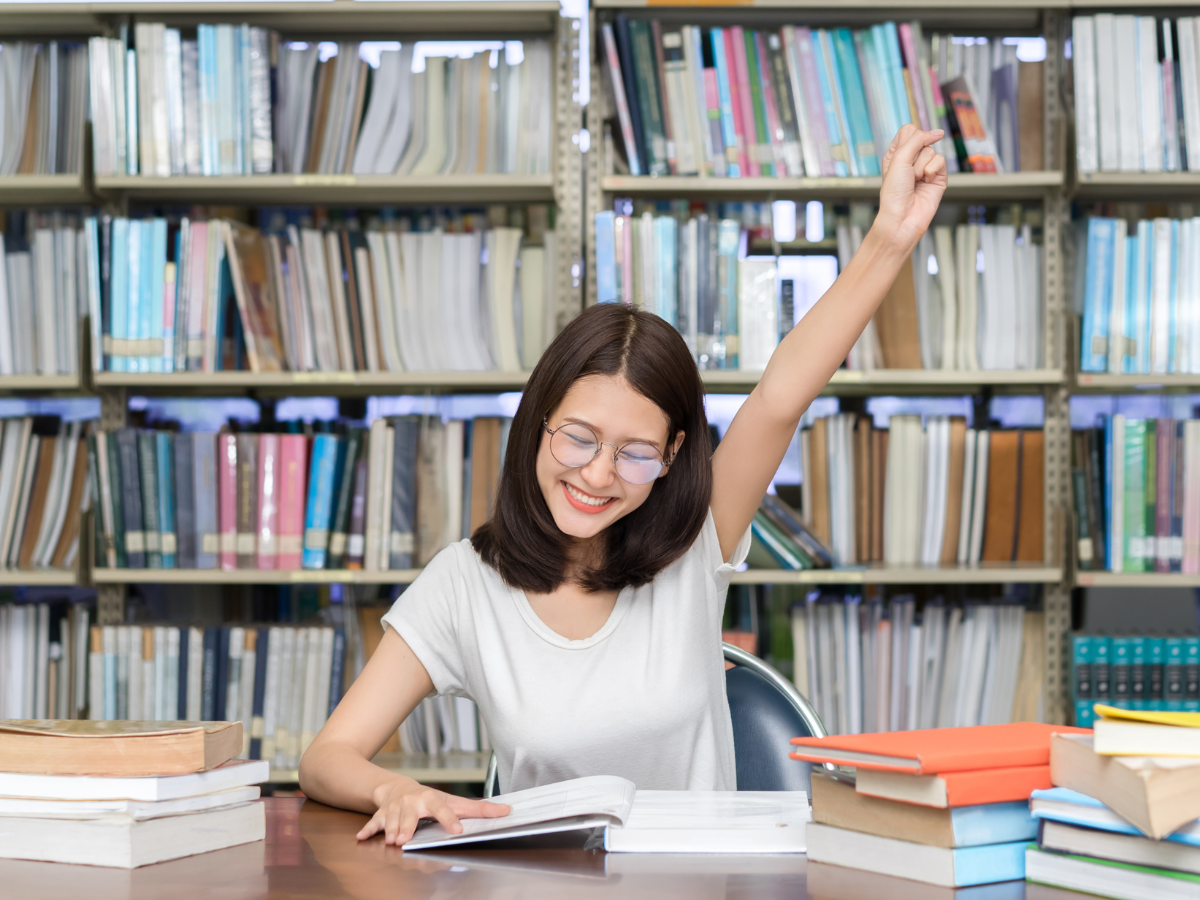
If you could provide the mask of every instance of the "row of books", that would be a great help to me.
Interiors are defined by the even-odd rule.
[[[973,429],[960,417],[934,416],[902,415],[891,416],[888,429],[876,429],[871,418],[842,413],[817,419],[800,433],[803,523],[830,552],[835,566],[871,563],[935,566],[987,562],[1035,562],[1044,559],[1043,534],[1044,484],[1043,431],[1035,429]],[[771,553],[775,566],[801,569],[779,554]]]
[[[112,568],[285,569],[406,569],[424,565],[444,546],[465,537],[488,517],[500,471],[507,420],[490,417],[445,422],[435,417],[404,416],[337,433],[304,434],[140,431],[130,428],[91,434],[88,443],[99,514],[97,558]]]
[[[1077,280],[1083,291],[1080,371],[1145,374],[1200,373],[1200,272],[1195,261],[1200,247],[1200,218],[1138,220],[1132,223],[1123,218],[1090,217],[1086,225],[1086,252],[1080,262],[1086,267]]]
[[[1034,238],[1033,225],[1025,224],[961,224],[953,227],[937,225],[923,235],[911,258],[846,360],[848,368],[868,371],[881,368],[972,371],[981,370],[1031,370],[1044,366],[1044,306],[1042,282],[1043,248]],[[844,269],[859,247],[873,217],[861,213],[854,204],[848,220],[837,223],[838,268]]]
[[[0,603],[0,719],[76,719],[85,717],[88,702],[87,683],[88,639],[91,610],[84,604],[48,603],[7,603]]]
[[[1200,572],[1200,420],[1134,419],[1118,414],[1105,417],[1101,427],[1074,432],[1072,448],[1072,471],[1077,547],[1081,567],[1119,572]]]
[[[88,109],[88,79],[86,51],[80,43],[52,41],[43,43],[0,41],[0,96],[4,100],[0,115],[0,176],[23,174],[61,174],[82,172],[85,121]]]
[[[1162,711],[1200,711],[1200,637],[1139,635],[1119,636],[1077,634],[1072,636],[1071,688],[1075,723],[1082,727],[1092,727],[1094,720],[1093,707],[1097,701],[1123,709]]]
[[[704,175],[720,177],[878,176],[884,155],[902,124],[945,129],[947,135],[936,145],[953,171],[997,172],[1039,169],[1043,166],[1041,65],[1017,63],[1016,48],[997,39],[956,39],[950,35],[924,36],[920,23],[885,22],[865,29],[792,27],[768,30],[681,25],[620,15],[602,26],[602,58],[628,168],[633,175]]]
[[[491,744],[475,702],[469,698],[443,695],[424,699],[399,727],[399,744],[404,752],[429,754],[435,756],[453,753],[466,753],[487,752],[491,750]]]
[[[100,218],[98,227],[99,267],[88,274],[98,288],[97,321],[106,370],[124,372],[212,371],[240,364],[241,352],[224,353],[226,345],[244,345],[245,366],[255,372],[485,370],[530,370],[557,329],[555,232],[538,228],[539,247],[525,241],[521,228],[488,225],[488,217],[471,215],[464,231],[414,230],[412,218],[367,227],[319,227],[283,218],[264,231],[230,220]],[[546,215],[530,215],[530,220],[545,223]],[[502,207],[490,218],[504,220]],[[87,219],[90,236],[97,220]]]
[[[91,508],[86,450],[82,440],[84,426],[82,422],[65,422],[49,416],[0,419],[0,566],[8,568],[66,568],[74,565],[78,557],[82,514]]]
[[[1198,20],[1190,16],[1174,18],[1125,14],[1100,13],[1073,17],[1071,29],[1077,164],[1080,173],[1189,171],[1200,168],[1200,72],[1197,68]]]
[[[81,224],[78,218],[64,213],[36,213],[9,215],[5,234],[0,234],[0,375],[53,375],[78,373],[80,362],[77,324],[87,312],[96,287],[94,280],[96,253],[93,219]]]
[[[830,735],[1008,723],[1019,719],[1041,693],[1041,683],[1037,665],[1041,618],[1015,603],[946,605],[939,599],[918,612],[912,596],[897,596],[888,601],[811,594],[803,605],[793,606],[791,615],[795,658],[794,678],[801,692],[813,703]]]
[[[427,175],[493,172],[537,175],[549,171],[551,123],[551,55],[547,41],[524,41],[522,59],[510,63],[505,52],[484,51],[465,59],[428,56],[421,71],[413,72],[413,43],[378,52],[375,66],[366,61],[372,55],[360,42],[339,42],[334,53],[322,52],[323,43],[283,41],[276,32],[246,24],[198,24],[193,39],[162,23],[138,22],[131,35],[124,25],[118,37],[89,40],[94,169],[98,175],[245,175],[275,172],[334,174],[366,173]]]

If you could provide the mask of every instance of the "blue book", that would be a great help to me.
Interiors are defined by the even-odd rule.
[[[955,847],[969,847],[1035,839],[1037,830],[1037,821],[1031,818],[1027,801],[1015,801],[953,808],[949,809]]]
[[[710,32],[710,40],[717,80],[720,109],[721,132],[726,150],[726,172],[728,177],[741,177],[740,164],[737,152],[738,142],[733,116],[729,74],[729,62],[726,58],[723,28],[712,28]]]
[[[1160,637],[1149,637],[1145,639],[1147,663],[1146,682],[1146,710],[1161,711],[1166,710],[1165,701],[1165,664],[1166,656],[1165,639]]]
[[[1132,297],[1127,298],[1126,331],[1127,337],[1127,347],[1132,354],[1130,372],[1135,373],[1150,373],[1151,313],[1154,246],[1153,222],[1141,219],[1138,223],[1138,258],[1135,290]],[[1133,306],[1127,305],[1130,300]]]
[[[210,63],[215,57],[214,39],[215,33],[213,25],[199,24],[197,30],[198,84],[201,138],[200,142],[202,175],[209,176],[217,174],[216,161],[215,130],[209,117],[215,101],[215,87],[210,79],[216,67],[211,67]]]
[[[1192,636],[1183,639],[1184,643],[1183,654],[1183,710],[1193,712],[1200,711],[1200,637]]]
[[[144,273],[142,262],[145,230],[145,221],[133,218],[130,222],[129,233],[129,264],[127,288],[127,331],[130,341],[137,341],[140,337],[142,293],[141,283]],[[128,351],[126,372],[140,372],[140,360],[135,353]],[[130,350],[138,345],[132,343]]]
[[[243,22],[237,28],[235,39],[237,82],[236,81],[237,103],[235,118],[235,152],[238,170],[242,174],[252,174],[252,154],[251,91],[251,49],[250,26]]]
[[[111,342],[108,352],[109,371],[128,372],[128,361],[122,343],[128,339],[128,292],[131,221],[125,218],[115,218],[112,224],[112,240],[110,286],[110,332],[108,336]]]
[[[1112,637],[1111,642],[1111,676],[1110,705],[1123,709],[1129,709],[1131,697],[1130,690],[1130,675],[1131,653],[1130,639],[1126,637]]]
[[[126,92],[126,174],[135,175],[139,174],[138,157],[139,138],[138,129],[138,106],[137,85],[138,81],[136,51],[131,48],[126,50],[125,88]]]
[[[738,359],[736,338],[738,318],[738,280],[737,265],[741,236],[741,226],[737,220],[724,219],[719,222],[717,247],[718,259],[716,268],[718,277],[717,294],[718,300],[717,321],[721,329],[718,339],[720,346],[716,368],[738,369]]]
[[[881,45],[887,56],[889,79],[894,112],[900,125],[912,123],[912,116],[908,100],[908,93],[904,79],[904,66],[902,60],[898,28],[894,21],[888,21],[878,26],[883,34]]]
[[[1111,676],[1112,638],[1095,635],[1092,639],[1092,648],[1093,696],[1097,702],[1108,703],[1111,699]]]
[[[248,759],[262,759],[262,737],[264,733],[264,714],[266,698],[265,693],[266,675],[270,649],[270,627],[264,626],[257,629],[254,681],[252,696],[250,740]]]
[[[165,218],[155,218],[146,223],[150,233],[150,253],[144,257],[146,278],[142,288],[145,292],[143,337],[165,344],[164,315],[165,268],[167,260],[167,224]],[[163,356],[166,350],[160,349],[158,353],[150,354],[142,360],[143,371],[164,372]]]
[[[216,569],[219,546],[219,536],[217,514],[217,498],[218,494],[216,452],[216,435],[206,432],[196,432],[187,436],[193,443],[194,522],[196,555],[196,566],[200,569]]]
[[[1129,680],[1130,708],[1136,710],[1147,710],[1147,638],[1140,636],[1133,636],[1128,638],[1130,650]]]
[[[346,640],[344,627],[336,626],[334,632],[332,655],[330,687],[327,711],[327,717],[333,713],[342,696],[345,665],[345,654]]]
[[[1176,299],[1178,288],[1178,271],[1179,225],[1179,219],[1170,219],[1170,226],[1170,271],[1168,296]],[[1176,308],[1177,304],[1173,299],[1168,304],[1168,332],[1167,373],[1176,373]]]
[[[98,219],[94,216],[89,216],[84,221],[88,263],[86,275],[87,301],[93,372],[103,371],[104,354],[101,334],[102,330],[101,256]]]
[[[184,721],[187,717],[187,706],[189,661],[189,638],[191,630],[188,626],[178,627],[179,639],[177,689],[177,718]],[[199,652],[199,648],[194,648],[191,652]]]
[[[837,62],[837,68],[850,132],[848,149],[855,155],[859,175],[879,175],[881,171],[874,138],[861,71],[858,63],[852,32],[847,28],[837,28],[831,34]]]
[[[658,216],[653,219],[653,240],[655,257],[657,261],[658,282],[656,288],[658,307],[655,312],[674,327],[679,328],[678,315],[677,261],[678,231],[678,224],[676,219],[670,216]]]
[[[1094,702],[1094,690],[1092,678],[1092,666],[1093,660],[1091,635],[1074,635],[1072,639],[1072,695],[1074,707],[1074,724],[1079,727],[1092,727],[1094,720],[1093,706]]]
[[[1115,241],[1115,219],[1094,217],[1088,220],[1087,239],[1087,261],[1085,278],[1080,367],[1083,372],[1107,372],[1107,348],[1109,313],[1112,294],[1113,260]]]
[[[615,213],[609,209],[595,214],[597,303],[618,303],[619,292],[617,283],[615,249]]]
[[[174,497],[172,436],[169,432],[159,431],[155,432],[157,473],[161,559],[163,568],[175,568],[177,542],[175,524],[175,501]]]
[[[306,517],[302,555],[302,567],[306,569],[325,569],[328,549],[335,477],[339,446],[339,439],[331,434],[318,434],[313,438],[306,510]]]
[[[1122,347],[1120,351],[1120,368],[1122,372],[1133,372],[1135,363],[1133,352],[1136,346],[1134,330],[1135,314],[1138,292],[1138,283],[1140,242],[1137,236],[1126,236],[1126,272],[1124,296]]]
[[[1031,814],[1035,820],[1044,819],[1112,832],[1144,836],[1139,830],[1100,801],[1078,792],[1064,788],[1033,790],[1030,799]],[[1200,819],[1184,826],[1162,839],[1200,847]]]
[[[1169,637],[1164,640],[1165,657],[1164,664],[1164,708],[1168,711],[1182,711],[1184,707],[1184,663],[1185,639],[1178,637]]]
[[[830,148],[834,163],[835,175],[843,177],[852,174],[846,161],[849,157],[837,114],[837,103],[834,92],[836,85],[831,84],[829,75],[832,70],[832,60],[827,60],[827,51],[829,47],[828,33],[821,29],[814,29],[811,44],[818,77],[818,84],[822,100]]]

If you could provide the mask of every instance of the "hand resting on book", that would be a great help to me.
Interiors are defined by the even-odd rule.
[[[454,835],[462,832],[459,818],[494,818],[506,816],[511,812],[511,806],[456,796],[421,785],[412,779],[400,778],[381,784],[376,790],[376,801],[378,808],[370,820],[357,834],[358,841],[365,840],[380,832],[385,833],[385,844],[402,846],[411,839],[421,819],[435,819]]]

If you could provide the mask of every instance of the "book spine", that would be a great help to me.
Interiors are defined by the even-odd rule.
[[[339,441],[339,452],[337,470],[336,502],[331,522],[328,559],[327,563],[329,568],[343,568],[346,562],[347,538],[354,487],[354,476],[362,442],[362,435],[359,429],[353,429],[344,441]]]
[[[238,456],[237,435],[222,433],[217,436],[218,451],[216,463],[219,483],[219,559],[220,567],[225,570],[237,569],[238,477]]]
[[[1131,690],[1131,659],[1132,649],[1129,637],[1112,637],[1111,642],[1111,704],[1119,708],[1126,709],[1131,708],[1132,695]]]
[[[730,88],[728,63],[726,59],[724,29],[714,28],[710,32],[711,51],[714,61],[714,76],[717,86],[721,128],[726,157],[725,161],[728,177],[740,177],[745,170],[742,164],[743,150],[739,133],[734,119],[732,94]]]
[[[1092,638],[1093,676],[1093,685],[1094,697],[1097,702],[1108,703],[1112,700],[1112,638],[1098,636]]]
[[[161,541],[161,533],[159,525],[158,482],[158,470],[155,435],[151,432],[139,432],[137,436],[139,475],[147,568],[162,568]]]
[[[1180,711],[1184,710],[1185,692],[1185,650],[1186,638],[1171,637],[1164,640],[1164,708],[1168,711]]]
[[[354,473],[354,485],[351,503],[351,509],[347,539],[347,569],[360,569],[364,566],[367,486],[369,464],[365,451],[356,462]]]
[[[287,434],[282,437],[280,444],[280,453],[279,562],[280,569],[297,569],[301,568],[304,533],[306,482],[307,440],[303,435]]]
[[[166,432],[156,432],[154,436],[156,444],[156,450],[160,543],[163,568],[175,568],[177,549],[176,514],[176,498],[173,479],[175,464],[173,459],[171,435]]]
[[[744,155],[742,162],[749,177],[757,177],[763,174],[759,161],[759,147],[756,114],[751,91],[752,85],[746,53],[746,34],[740,26],[733,26],[726,31],[726,59],[733,77],[731,84],[735,124],[741,139],[740,147]]]
[[[1153,711],[1161,711],[1165,710],[1166,691],[1165,684],[1166,643],[1164,638],[1158,637],[1149,637],[1145,640],[1146,670],[1145,709]]]
[[[216,695],[217,659],[218,637],[220,629],[218,626],[207,626],[203,632],[200,715],[203,721],[213,721],[216,717]]]
[[[272,629],[265,626],[257,629],[256,651],[255,662],[249,750],[247,756],[251,759],[262,759],[262,747],[264,732],[264,707],[266,690],[267,670],[270,652],[270,637]]]
[[[342,696],[345,668],[346,635],[344,627],[338,626],[334,629],[333,637],[330,685],[326,718],[332,715]]]
[[[175,499],[175,527],[177,562],[179,568],[186,569],[198,568],[196,513],[196,484],[193,434],[176,433],[168,436],[171,441],[174,464],[172,476]]]
[[[257,505],[257,567],[261,570],[277,569],[279,552],[277,538],[281,484],[279,435],[266,433],[259,436],[257,484],[258,488]]]
[[[306,512],[302,564],[304,568],[323,569],[327,559],[334,488],[340,454],[340,440],[333,435],[321,434],[314,437]]]
[[[1190,712],[1200,712],[1200,637],[1190,636],[1183,639],[1184,643],[1183,678],[1183,710]]]
[[[256,529],[258,521],[258,464],[259,434],[241,432],[237,437],[236,472],[236,546],[237,568],[256,568],[257,554],[258,545]]]

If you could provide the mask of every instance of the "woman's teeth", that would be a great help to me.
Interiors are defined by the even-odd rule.
[[[608,503],[614,498],[603,498],[593,497],[581,492],[568,483],[563,482],[572,497],[580,502],[590,506],[599,507]]]

